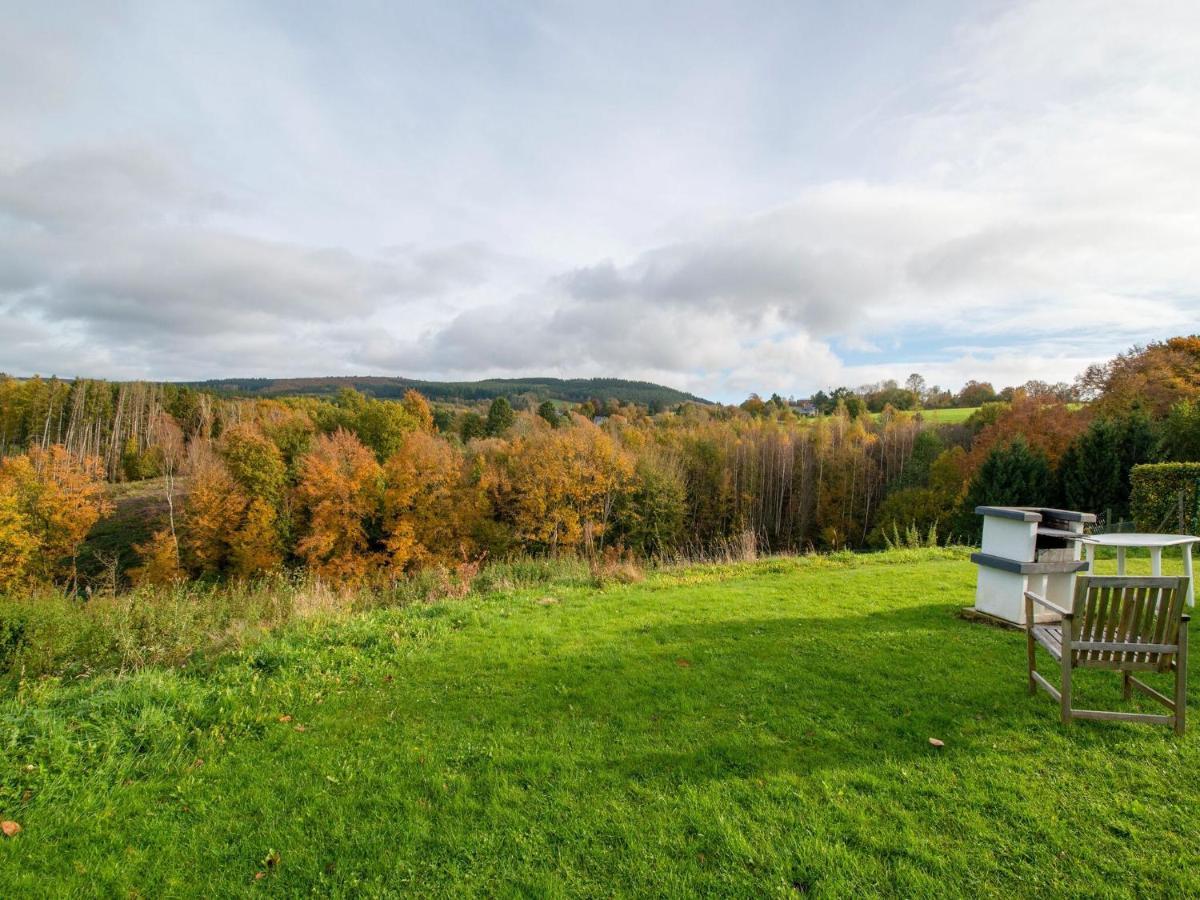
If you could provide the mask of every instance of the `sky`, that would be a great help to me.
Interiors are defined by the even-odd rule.
[[[975,377],[1001,385],[1064,380],[1134,344],[1200,331],[1200,2],[1168,2],[801,2],[335,2],[0,3],[0,372],[130,379],[373,374],[456,380],[519,375],[644,378],[729,402],[753,392],[804,396],[818,389],[920,374],[952,389]]]

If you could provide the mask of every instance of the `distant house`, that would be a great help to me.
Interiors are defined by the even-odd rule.
[[[790,404],[791,408],[796,414],[807,417],[814,417],[818,415],[818,411],[815,405],[809,400],[797,401]]]

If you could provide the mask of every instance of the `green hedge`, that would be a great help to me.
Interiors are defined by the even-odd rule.
[[[1154,532],[1173,532],[1195,534],[1200,531],[1200,462],[1171,462],[1133,466],[1131,473],[1131,509],[1133,518],[1139,530]]]

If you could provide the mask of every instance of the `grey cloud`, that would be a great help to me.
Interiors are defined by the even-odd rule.
[[[267,240],[219,227],[209,214],[221,205],[196,172],[152,148],[112,148],[44,158],[0,177],[0,305],[7,303],[11,315],[42,323],[72,323],[81,337],[142,354],[169,347],[183,353],[198,337],[210,348],[249,335],[286,342],[308,325],[363,320],[391,306],[436,298],[486,280],[493,257],[482,244],[462,243],[439,248],[397,247],[370,257],[343,249]]]

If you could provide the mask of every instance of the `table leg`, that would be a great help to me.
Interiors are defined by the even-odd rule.
[[[1195,591],[1193,579],[1192,548],[1192,544],[1186,544],[1183,548],[1183,560],[1184,574],[1188,577],[1189,581],[1187,593],[1187,601],[1189,606],[1194,606],[1195,598]]]
[[[1157,577],[1161,576],[1162,572],[1162,547],[1152,547],[1150,549],[1152,568],[1152,576]]]
[[[1125,575],[1126,569],[1126,547],[1117,547],[1117,573],[1119,577]]]

